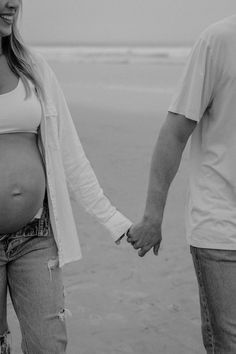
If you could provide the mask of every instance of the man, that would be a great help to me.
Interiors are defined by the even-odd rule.
[[[166,119],[159,136],[153,155],[145,212],[141,222],[131,228],[127,239],[138,252],[139,256],[143,257],[151,248],[156,256],[162,239],[161,228],[164,209],[169,187],[178,169],[186,143],[191,134],[189,190],[186,220],[187,241],[189,242],[198,281],[200,298],[203,342],[207,353],[236,354],[236,348],[236,15],[209,26],[200,36],[193,48],[177,92],[174,96]]]

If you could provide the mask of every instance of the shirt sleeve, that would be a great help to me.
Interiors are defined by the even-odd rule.
[[[209,43],[204,38],[200,38],[193,47],[190,54],[184,71],[170,105],[168,111],[171,112],[183,115],[188,118],[198,122],[200,121],[206,110],[211,104],[214,94],[214,90],[217,74],[217,70],[215,60],[213,60],[212,49]]]
[[[51,82],[55,93],[54,100],[58,111],[59,119],[59,139],[63,163],[68,187],[71,198],[82,205],[85,210],[99,221],[110,233],[114,241],[115,241],[130,228],[133,223],[114,207],[104,193],[101,187],[90,163],[86,156],[78,135],[63,93],[59,84],[52,70],[50,70],[51,76]]]

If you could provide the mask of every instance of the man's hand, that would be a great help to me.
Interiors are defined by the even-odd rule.
[[[161,227],[161,222],[142,221],[142,222],[132,226],[128,233],[127,243],[128,241],[134,248],[135,249],[140,249],[138,253],[139,256],[142,257],[152,248],[155,255],[158,255],[159,248],[162,240]]]

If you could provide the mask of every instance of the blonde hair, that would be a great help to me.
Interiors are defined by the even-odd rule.
[[[14,22],[12,26],[12,30],[11,35],[2,38],[2,49],[3,53],[6,57],[10,68],[17,76],[21,78],[25,87],[26,93],[26,98],[30,96],[31,92],[28,80],[34,85],[37,95],[44,100],[45,96],[43,85],[39,75],[35,69],[30,51],[25,45],[17,27],[17,22],[19,15],[19,11],[22,11],[22,1],[20,0],[20,7],[16,15]]]

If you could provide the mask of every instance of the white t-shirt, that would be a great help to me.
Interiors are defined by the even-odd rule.
[[[184,115],[188,118],[199,122],[191,137],[190,160],[190,185],[186,213],[186,227],[188,243],[196,247],[204,248],[227,249],[236,250],[236,15],[227,18],[210,26],[203,32],[193,48],[188,60],[182,79],[170,106],[169,111]]]

